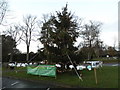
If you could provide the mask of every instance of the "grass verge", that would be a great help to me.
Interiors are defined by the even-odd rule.
[[[44,77],[36,76],[28,74],[27,75],[26,68],[15,68],[15,70],[11,70],[4,68],[3,69],[3,78],[4,76],[7,77],[11,77],[20,79],[29,80],[35,81],[37,82],[41,81],[39,82],[43,81],[41,82],[45,81],[43,82],[55,83],[60,84],[66,86],[75,87],[96,88],[118,88],[118,67],[104,66],[103,68],[95,70],[97,71],[97,74],[98,84],[95,83],[94,71],[92,69],[91,71],[85,70],[81,71],[82,75],[83,73],[82,79],[83,77],[83,81],[79,80],[79,79],[75,73],[74,71],[64,73],[60,74],[57,74],[57,78],[56,79],[52,77]]]

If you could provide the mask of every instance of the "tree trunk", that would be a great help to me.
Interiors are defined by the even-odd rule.
[[[30,60],[29,59],[29,45],[27,45],[27,52],[26,61]]]
[[[90,52],[88,52],[88,60],[90,60]]]
[[[91,44],[91,39],[89,43],[88,54],[88,60],[92,59],[91,58],[91,52],[92,54],[91,49],[92,45]]]
[[[11,53],[10,56],[10,62],[14,61],[13,60],[13,53]]]
[[[14,61],[13,60],[14,48],[15,43],[13,43],[11,50],[10,58],[10,62]]]

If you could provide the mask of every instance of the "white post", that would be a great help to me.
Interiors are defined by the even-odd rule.
[[[96,68],[94,68],[95,80],[97,85],[97,79]]]

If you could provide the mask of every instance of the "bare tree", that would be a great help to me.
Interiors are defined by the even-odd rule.
[[[120,41],[118,41],[118,49],[120,52]]]
[[[16,41],[16,45],[20,44],[21,39],[23,32],[20,31],[20,29],[19,25],[12,25],[14,26],[10,26],[9,29],[8,29],[5,31],[4,32],[5,34],[10,36]]]
[[[92,55],[93,50],[92,47],[94,47],[95,42],[98,41],[99,35],[100,33],[101,23],[97,22],[99,23],[91,21],[90,20],[90,24],[85,24],[84,27],[83,31],[81,33],[83,40],[84,38],[84,44],[86,48],[87,46],[88,50],[88,60],[90,60]]]
[[[25,17],[23,17],[23,21],[24,25],[21,26],[21,29],[23,33],[23,35],[22,39],[25,43],[27,47],[27,54],[26,59],[28,62],[29,58],[29,50],[32,39],[33,33],[35,29],[36,24],[36,20],[37,18],[38,17],[29,15]]]
[[[110,46],[109,46],[107,50],[109,56],[110,55],[112,57],[116,55],[116,51],[114,47]]]
[[[116,36],[114,36],[113,41],[114,41],[113,44],[114,49],[116,49],[116,44],[117,40]]]
[[[20,45],[22,34],[24,34],[20,31],[20,27],[17,25],[13,25],[15,26],[10,26],[8,30],[7,28],[7,30],[3,32],[6,36],[11,36],[13,40],[14,40],[16,41],[12,43],[12,48],[13,46],[10,56],[11,54],[10,61],[12,61],[14,50],[14,48],[15,50],[14,45],[16,45],[15,48],[19,43]]]
[[[6,13],[8,10],[8,2],[5,0],[0,0],[0,25],[1,25],[5,17]]]

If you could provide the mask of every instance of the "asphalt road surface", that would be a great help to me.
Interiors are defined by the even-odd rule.
[[[102,65],[106,66],[120,66],[120,64],[116,63],[107,63]]]
[[[11,88],[44,88],[48,89],[51,88],[56,88],[56,86],[54,86],[46,84],[37,83],[30,81],[21,80],[9,78],[2,78],[2,89]]]

